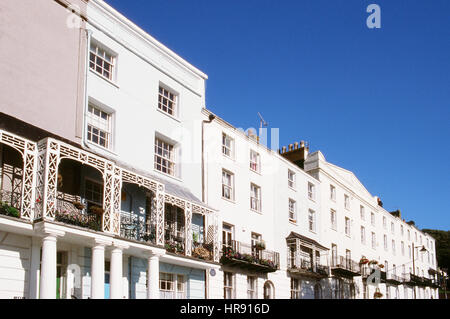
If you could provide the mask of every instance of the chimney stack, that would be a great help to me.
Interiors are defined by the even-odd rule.
[[[295,144],[289,144],[288,147],[284,146],[283,145],[282,150],[279,154],[281,155],[288,160],[303,169],[304,169],[304,163],[308,155],[309,147],[305,141],[300,141],[300,143],[298,142],[293,143]],[[288,151],[285,150],[288,149]]]

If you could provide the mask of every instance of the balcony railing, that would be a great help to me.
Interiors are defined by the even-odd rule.
[[[396,285],[400,285],[404,280],[403,276],[399,276],[395,274],[388,272],[386,275],[386,282],[392,284]]]
[[[299,273],[312,276],[319,277],[327,277],[329,274],[329,270],[328,266],[317,263],[314,263],[310,260],[303,258],[297,254],[295,254],[294,257],[288,257],[288,270],[293,273]]]
[[[331,260],[331,266],[332,270],[335,274],[344,276],[345,277],[352,277],[361,275],[361,268],[359,263],[349,258],[342,256],[334,256]]]
[[[17,192],[13,192],[5,190],[0,190],[0,215],[4,215],[19,218],[20,216],[20,210],[19,212],[21,201],[21,194]]]
[[[73,200],[59,196],[56,202],[56,207],[55,220],[63,223],[80,227],[91,229],[97,231],[102,231],[102,215],[93,213],[87,212],[84,204],[74,198]]]
[[[221,263],[226,265],[239,267],[262,273],[273,272],[279,269],[279,253],[263,249],[259,249],[249,244],[242,243],[237,241],[231,241],[230,245],[224,245],[222,252]]]
[[[120,236],[124,238],[141,242],[156,244],[156,225],[151,223],[146,217],[145,215],[139,215],[132,213],[122,211],[120,217],[120,224],[121,222],[120,231]]]

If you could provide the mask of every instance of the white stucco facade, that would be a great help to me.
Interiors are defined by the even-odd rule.
[[[301,152],[304,162],[298,165],[276,150],[272,150],[207,110],[205,103],[206,75],[166,47],[101,0],[90,0],[83,11],[84,22],[80,30],[81,52],[85,51],[84,63],[74,63],[80,66],[74,88],[84,87],[84,101],[77,101],[72,125],[82,131],[68,130],[63,135],[43,123],[29,123],[21,117],[16,120],[37,126],[19,131],[0,129],[0,192],[2,204],[0,219],[0,298],[166,298],[253,299],[374,298],[375,288],[365,286],[366,273],[360,269],[362,257],[381,263],[388,272],[378,287],[384,298],[438,298],[437,287],[430,281],[436,279],[437,268],[435,239],[381,207],[377,197],[370,194],[352,172],[329,163],[320,151],[310,153],[307,147],[295,147],[291,150]],[[13,115],[5,104],[2,113]],[[335,197],[330,196],[330,186],[335,188]],[[335,224],[331,222],[331,210],[335,213]],[[39,131],[38,137],[24,130]],[[361,226],[365,232],[365,241],[361,237]],[[346,267],[352,259],[356,266]],[[344,196],[348,196],[348,208],[344,202]],[[421,278],[412,281],[410,274]],[[372,232],[376,236],[372,248]],[[372,225],[371,212],[376,220]]]

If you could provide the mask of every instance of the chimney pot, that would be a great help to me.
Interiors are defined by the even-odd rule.
[[[285,153],[286,152],[286,148],[284,145],[282,148],[282,153]]]
[[[297,142],[295,142],[294,145],[294,149],[297,150],[298,148],[299,143]]]
[[[303,141],[304,140],[300,141],[300,146],[302,149],[305,145],[305,142]]]
[[[289,151],[292,151],[293,149],[293,144],[289,144]]]

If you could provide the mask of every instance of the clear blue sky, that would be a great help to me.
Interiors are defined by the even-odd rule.
[[[354,172],[371,194],[380,196],[387,210],[401,209],[403,218],[415,221],[418,228],[450,229],[450,0],[304,0],[293,1],[257,0],[200,1],[171,0],[106,0],[116,9],[209,76],[206,95],[207,108],[237,127],[259,127],[257,112],[261,112],[271,127],[280,127],[280,145],[286,145],[301,140],[310,141],[311,151],[321,150],[328,161]],[[371,2],[381,6],[381,29],[368,29],[366,25],[366,8]]]

